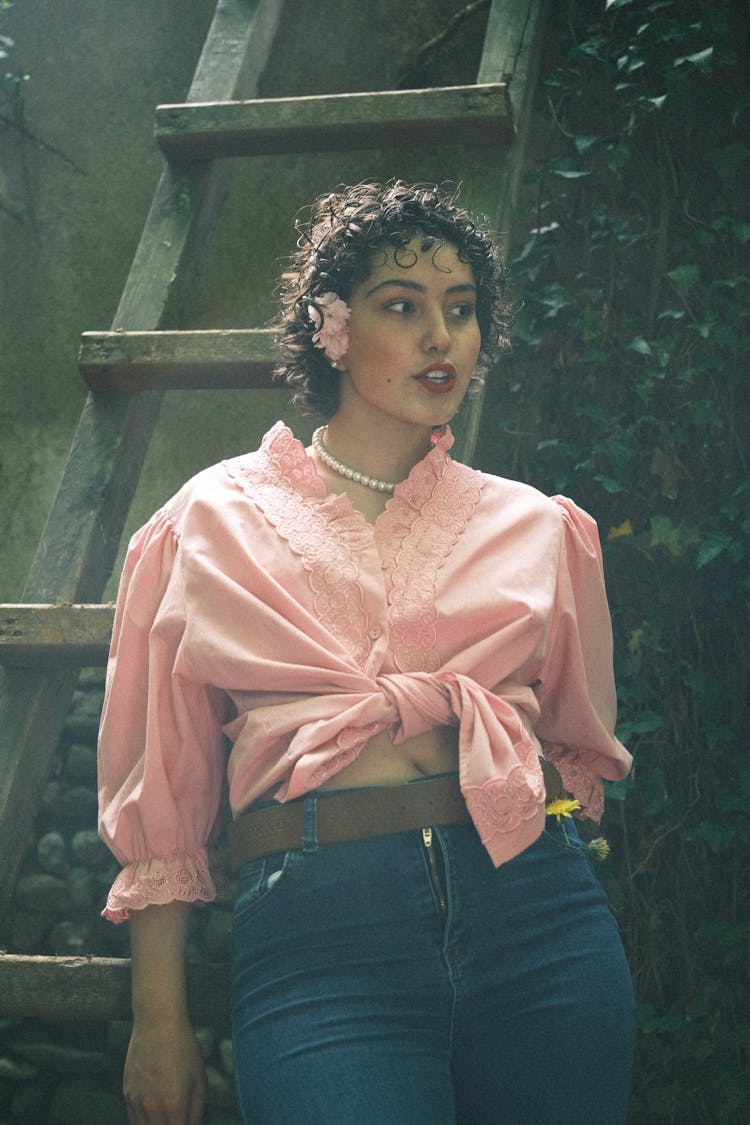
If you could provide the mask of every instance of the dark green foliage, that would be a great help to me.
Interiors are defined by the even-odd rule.
[[[605,829],[614,850],[604,876],[624,931],[639,996],[640,1032],[633,1123],[721,1123],[750,1121],[750,1029],[747,958],[750,936],[747,850],[750,801],[748,592],[750,584],[750,321],[750,199],[748,7],[728,0],[610,0],[609,4],[573,2],[553,6],[543,84],[541,139],[514,266],[521,311],[504,384],[489,401],[486,429],[498,446],[480,451],[481,463],[575,498],[600,521],[614,622],[622,736],[637,756],[633,777],[612,789]]]

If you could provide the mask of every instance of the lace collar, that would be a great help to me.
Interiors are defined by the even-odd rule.
[[[329,489],[301,441],[295,437],[290,428],[282,421],[277,421],[263,437],[260,449],[273,462],[279,473],[289,485],[311,496],[326,497],[329,493]],[[455,440],[449,425],[444,425],[435,429],[431,436],[431,451],[414,466],[407,477],[397,485],[394,495],[403,486],[426,473],[432,476],[438,464],[442,464]],[[333,497],[339,494],[330,493]]]
[[[318,617],[363,667],[371,648],[369,621],[359,575],[363,557],[375,542],[379,554],[387,593],[390,645],[395,663],[401,671],[435,671],[442,665],[437,643],[435,600],[439,573],[470,520],[480,497],[484,475],[451,459],[447,452],[455,441],[448,425],[432,433],[432,449],[397,487],[372,527],[354,507],[346,494],[331,494],[302,444],[283,422],[277,422],[265,435],[258,453],[224,463],[229,473],[254,501],[305,566]]]

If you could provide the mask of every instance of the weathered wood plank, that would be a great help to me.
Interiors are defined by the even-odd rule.
[[[267,388],[274,386],[270,373],[278,359],[272,330],[268,329],[170,332],[83,333],[79,358],[79,370],[91,389],[96,392],[153,389],[162,391],[172,389]]]
[[[169,159],[195,159],[311,151],[368,149],[410,143],[458,143],[498,145],[512,140],[509,94],[504,82],[409,91],[392,91],[219,103],[159,106],[156,113],[156,139]]]
[[[88,395],[60,484],[32,566],[22,600],[32,603],[98,602],[114,563],[124,523],[158,414],[162,393],[145,390],[136,394]],[[200,248],[222,191],[214,165],[195,164],[167,167],[159,183],[114,321],[112,330],[148,330],[181,323],[196,273],[189,267],[191,258],[200,258]],[[0,896],[0,916],[6,916],[20,860],[77,678],[76,668],[34,669],[0,668]],[[252,96],[262,73],[281,7],[278,0],[220,0],[188,97],[188,101]]]
[[[535,83],[536,74],[531,71],[538,61],[541,44],[541,33],[546,7],[544,0],[493,0],[488,19],[477,81],[483,83],[503,82],[507,84],[511,103],[516,136],[523,135],[522,123]]]
[[[0,664],[36,665],[68,663],[81,667],[106,664],[114,616],[114,606],[110,604],[88,604],[60,605],[19,603],[0,605]]]
[[[545,10],[544,0],[492,0],[477,79],[478,83],[506,83],[513,124],[513,140],[510,144],[489,149],[466,148],[466,167],[483,169],[465,177],[462,203],[479,215],[487,215],[507,258],[510,254],[516,191],[524,160],[525,145],[537,78]],[[456,442],[456,456],[467,463],[473,463],[479,433],[484,397],[483,388],[469,399],[453,425]]]
[[[83,957],[54,957],[1,954],[0,959],[0,1018],[34,1018],[61,1022],[125,1020],[130,1019],[130,961],[126,959]],[[188,964],[186,971],[188,995],[191,1018],[196,1025],[229,1026],[229,968],[222,964]]]
[[[505,240],[506,254],[510,248],[509,234],[518,182],[524,165],[524,156],[540,63],[546,8],[545,0],[493,0],[489,15],[478,79],[482,83],[504,81],[507,85],[515,129],[514,143],[499,155],[503,170],[500,183],[493,183],[491,189],[484,178],[472,186],[474,191],[482,194],[484,209],[492,216]]]

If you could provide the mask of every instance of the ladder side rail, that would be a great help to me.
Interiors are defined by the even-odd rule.
[[[461,200],[468,209],[489,219],[506,260],[511,252],[510,230],[518,182],[523,165],[525,145],[538,75],[546,4],[544,0],[492,0],[477,79],[480,84],[503,82],[507,84],[512,116],[513,139],[511,144],[488,151],[466,146],[466,165],[474,170],[466,179],[466,188]],[[482,386],[469,399],[453,426],[456,437],[456,456],[467,464],[473,464],[481,421],[485,390]]]
[[[239,96],[251,98],[256,96],[259,81],[267,61],[286,0],[218,0],[213,19],[196,67],[187,99],[191,102],[218,101],[231,100]]]
[[[505,82],[508,90],[515,136],[512,146],[503,152],[504,174],[493,200],[489,197],[484,208],[504,240],[506,255],[511,248],[507,228],[512,216],[518,179],[522,171],[525,146],[538,77],[546,9],[545,0],[493,0],[488,20],[477,82]]]
[[[44,530],[22,598],[27,602],[97,601],[110,575],[126,516],[158,414],[161,394],[150,391],[129,394],[87,397],[58,492]],[[77,679],[75,669],[61,668],[37,671],[5,667],[0,670],[0,853],[4,858],[0,878],[0,920],[7,914],[24,847]],[[184,299],[175,280],[196,240],[203,199],[211,179],[212,165],[166,168],[156,192],[112,328],[156,328]],[[220,0],[188,97],[230,97],[241,80],[258,85],[281,8],[280,0]],[[250,52],[253,73],[243,72],[243,58]],[[260,45],[250,51],[256,26],[260,28]]]

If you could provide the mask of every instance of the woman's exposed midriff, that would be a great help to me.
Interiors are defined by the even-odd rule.
[[[431,729],[408,739],[398,745],[394,745],[385,731],[370,739],[355,761],[326,781],[320,788],[331,789],[400,784],[426,777],[451,772],[458,771],[458,727],[441,726]]]

